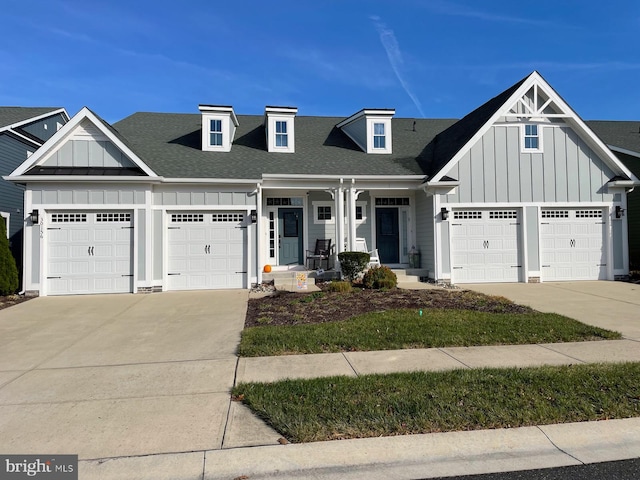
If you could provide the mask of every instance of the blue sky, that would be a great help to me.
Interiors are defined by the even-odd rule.
[[[85,104],[111,123],[137,111],[197,113],[199,103],[232,105],[238,114],[262,114],[265,105],[298,106],[300,115],[348,116],[363,108],[395,108],[397,117],[459,118],[537,69],[584,119],[640,120],[640,3],[636,0],[547,0],[527,1],[505,0],[341,0],[222,1],[202,0],[2,0],[3,40],[0,44],[0,105],[41,106],[64,106],[72,116]]]

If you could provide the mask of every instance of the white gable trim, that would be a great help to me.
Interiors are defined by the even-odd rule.
[[[110,141],[150,177],[156,177],[157,175],[132,151],[108,128],[87,107],[83,107],[69,122],[64,125],[39,149],[8,176],[11,177],[17,177],[21,176],[30,168],[48,157],[64,143],[71,138],[83,120],[87,119]]]
[[[0,132],[7,130],[11,130],[46,118],[62,113],[68,123],[70,118],[65,108],[60,108],[37,116],[31,117],[22,121],[9,125],[0,127]]]
[[[622,173],[640,186],[640,182],[599,138],[593,132],[543,78],[538,72],[534,71],[522,84],[472,137],[432,178],[431,182],[439,182],[455,164],[459,162],[496,122],[502,116],[515,116],[509,110],[533,87],[536,95],[541,89],[557,107],[562,110],[563,114],[548,114],[547,117],[559,117],[566,118],[566,122],[576,130],[578,134],[585,137],[605,162],[615,171]],[[535,116],[533,111],[529,114],[522,114],[522,116]],[[551,102],[547,101],[542,108],[543,110]]]

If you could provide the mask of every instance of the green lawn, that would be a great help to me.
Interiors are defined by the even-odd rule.
[[[587,325],[557,314],[536,312],[526,313],[491,313],[468,310],[438,309],[424,309],[421,316],[418,309],[405,310],[391,310],[360,315],[345,321],[297,325],[278,326],[274,325],[245,328],[239,348],[240,356],[267,356],[274,355],[399,349],[483,345],[552,343],[622,338],[620,334]]]
[[[338,377],[304,380],[290,380],[269,384],[239,384],[232,393],[290,441],[301,442],[451,431],[513,427],[640,416],[640,363],[590,365],[513,369],[458,370],[443,372],[420,372],[383,375],[369,375],[356,378]]]

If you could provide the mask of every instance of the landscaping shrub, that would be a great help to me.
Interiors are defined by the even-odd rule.
[[[328,285],[324,288],[329,292],[349,292],[352,290],[352,286],[350,282],[344,281],[335,281],[327,284]]]
[[[364,270],[367,266],[370,260],[370,256],[369,253],[363,252],[343,252],[338,254],[338,257],[343,275],[348,281],[353,282]]]
[[[0,222],[0,295],[8,295],[13,294],[17,291],[19,283],[16,262],[10,250],[9,243],[7,238],[6,227],[4,218],[2,218]]]
[[[383,266],[374,266],[366,272],[363,278],[363,284],[365,288],[374,289],[391,289],[397,287],[397,278],[394,272],[389,267]]]

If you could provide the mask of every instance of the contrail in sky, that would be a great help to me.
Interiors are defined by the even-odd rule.
[[[391,66],[395,74],[408,96],[409,96],[423,118],[425,117],[421,104],[402,75],[403,60],[401,51],[399,45],[392,29],[387,28],[385,24],[381,22],[380,17],[376,16],[369,17],[374,23],[375,27],[378,32],[381,42],[387,54]]]

